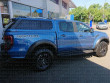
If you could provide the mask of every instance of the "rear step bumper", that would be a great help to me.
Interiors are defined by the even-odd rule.
[[[4,48],[5,44],[3,44],[5,43],[1,44],[1,58],[5,60],[6,58],[6,60],[10,59],[10,57],[7,52],[7,51],[4,50]]]

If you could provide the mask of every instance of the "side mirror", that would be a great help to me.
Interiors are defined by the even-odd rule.
[[[92,29],[91,27],[90,32],[93,33],[94,31],[93,27]]]

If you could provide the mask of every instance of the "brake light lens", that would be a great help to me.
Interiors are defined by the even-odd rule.
[[[4,49],[7,50],[9,50],[13,45],[13,36],[9,36],[11,35],[7,36],[4,36],[5,45]]]

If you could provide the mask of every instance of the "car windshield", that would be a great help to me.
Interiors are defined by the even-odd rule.
[[[97,23],[101,25],[106,24],[103,22],[99,22],[101,23]]]

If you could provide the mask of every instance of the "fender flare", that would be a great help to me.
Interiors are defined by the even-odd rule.
[[[109,39],[107,38],[102,38],[98,40],[97,41],[95,44],[95,48],[93,49],[97,49],[96,48],[101,41],[103,40],[107,40],[107,41],[109,45]]]
[[[47,44],[53,46],[57,52],[57,45],[52,42],[53,41],[47,40],[40,40],[36,42],[31,45],[28,50],[25,58],[29,58],[30,55],[36,47],[43,44]]]

